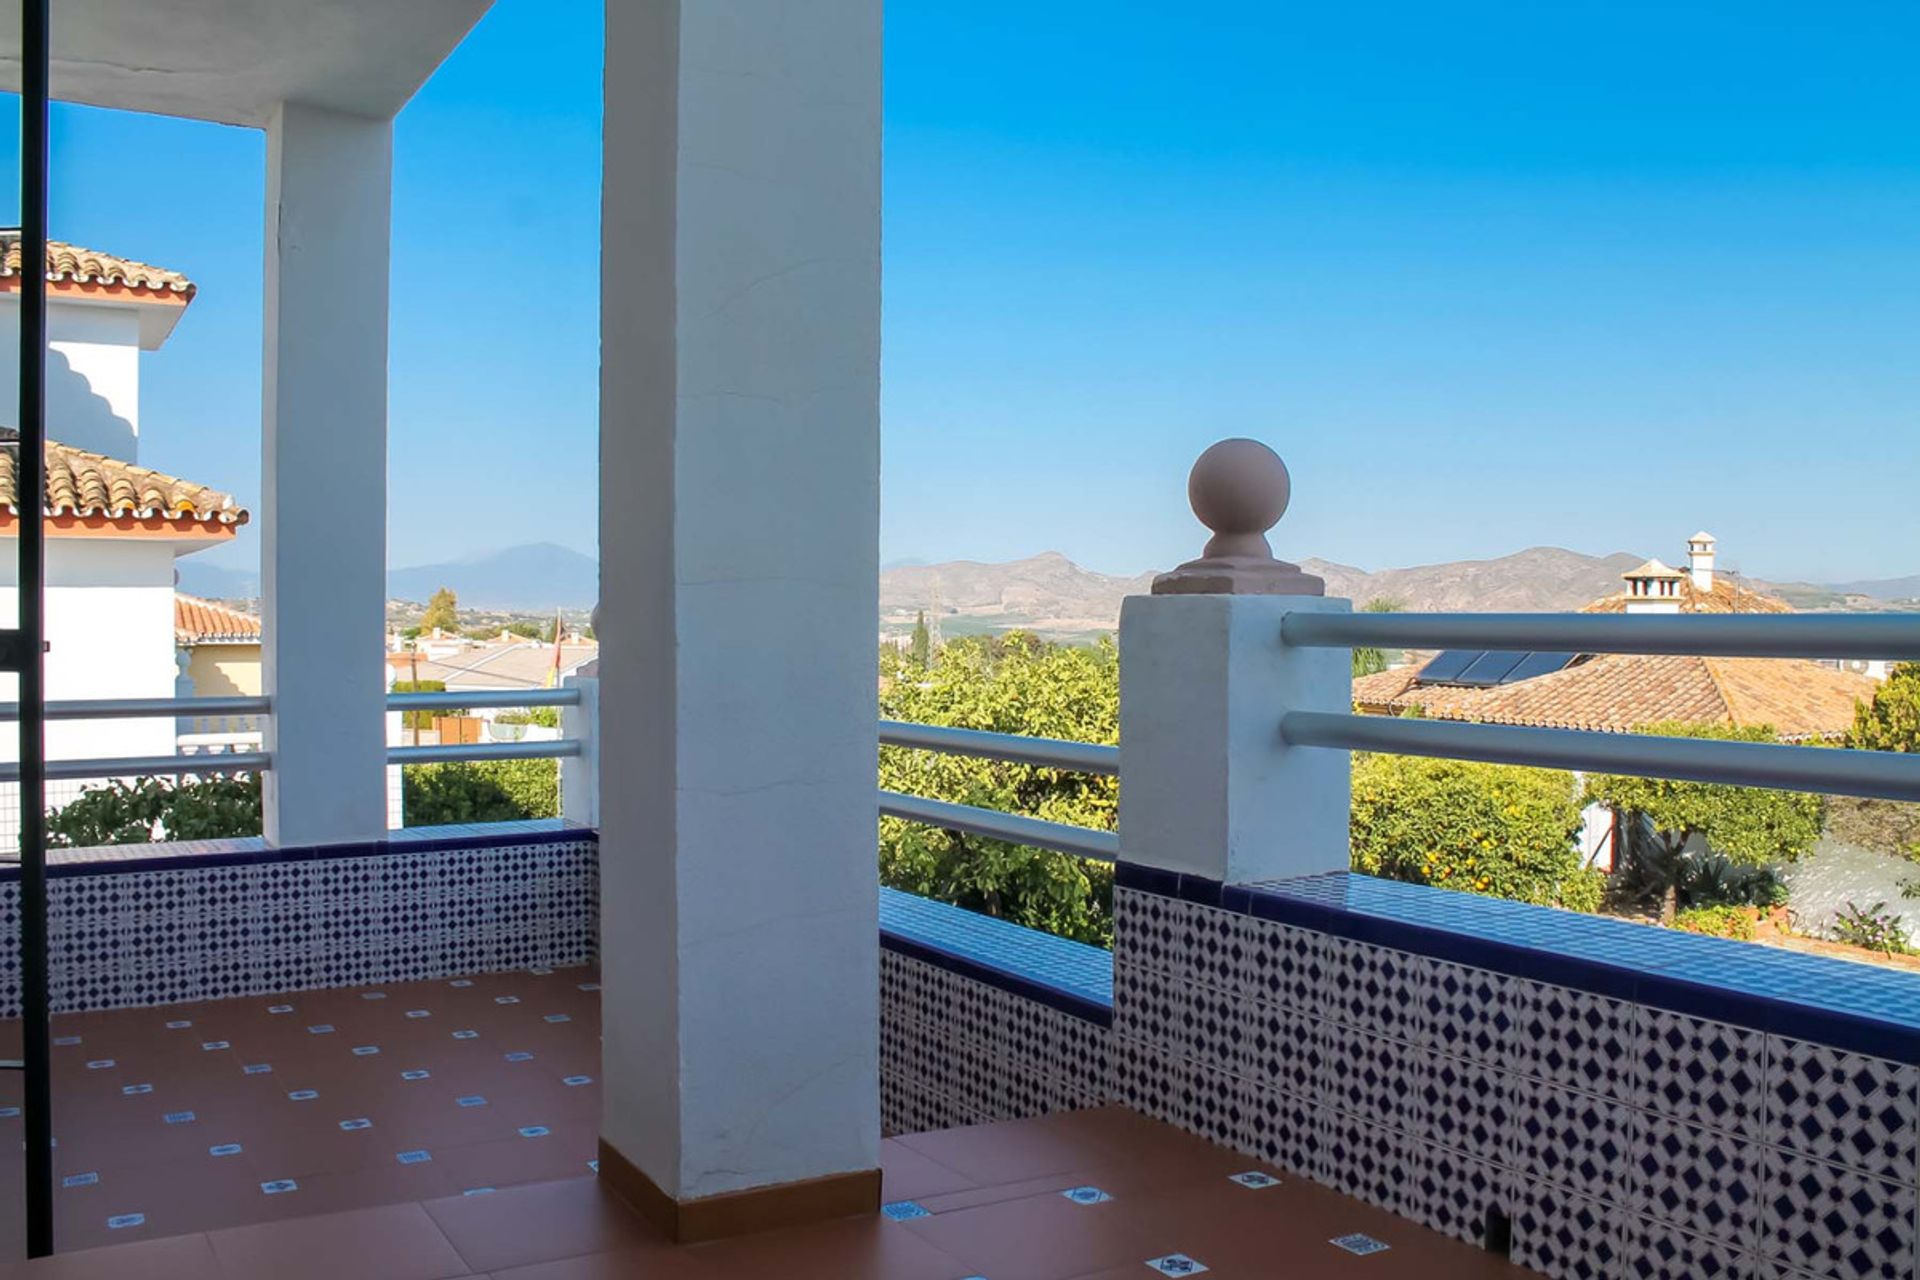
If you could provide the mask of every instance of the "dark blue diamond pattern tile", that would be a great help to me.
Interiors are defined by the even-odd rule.
[[[1484,1243],[1489,1212],[1497,1212],[1511,1216],[1514,1210],[1514,1181],[1512,1172],[1496,1164],[1455,1151],[1429,1145],[1414,1146],[1402,1210],[1404,1215],[1448,1236],[1476,1244]]]
[[[1507,1162],[1530,1180],[1588,1193],[1595,1188],[1617,1188],[1627,1167],[1636,1114],[1623,1104],[1601,1097],[1561,1088],[1538,1081],[1516,1080],[1514,1112],[1510,1127],[1511,1159]]]
[[[1620,1208],[1606,1202],[1521,1180],[1517,1185],[1517,1211],[1513,1214],[1512,1262],[1555,1280],[1616,1280],[1621,1275],[1627,1247],[1628,1217]]]
[[[1328,1019],[1371,1033],[1415,1043],[1422,1041],[1426,1025],[1426,984],[1432,961],[1414,954],[1338,938],[1328,938]]]
[[[1637,1076],[1631,1090],[1635,1105],[1668,1116],[1737,1133],[1750,1133],[1761,1109],[1765,1040],[1761,1033],[1642,1006],[1636,1009]]]
[[[1326,934],[1243,916],[1245,960],[1240,989],[1254,1001],[1321,1017],[1328,1003],[1329,957],[1333,942]]]
[[[1430,1058],[1419,1076],[1415,1128],[1428,1143],[1483,1159],[1506,1160],[1512,1148],[1516,1079],[1499,1067],[1461,1059],[1438,1056]]]
[[[1766,1143],[1844,1165],[1862,1173],[1912,1183],[1916,1177],[1916,1127],[1920,1120],[1916,1097],[1920,1069],[1799,1040],[1769,1036],[1765,1077],[1763,1133]]]
[[[1417,1142],[1402,1132],[1335,1111],[1328,1118],[1324,1143],[1314,1175],[1315,1180],[1391,1213],[1404,1213]]]
[[[1232,1145],[1262,1161],[1309,1177],[1318,1177],[1318,1164],[1327,1146],[1328,1111],[1310,1099],[1248,1083],[1242,1096],[1243,1128],[1241,1139]]]
[[[1886,1277],[1910,1277],[1914,1274],[1916,1200],[1914,1186],[1877,1180],[1771,1148],[1765,1152],[1758,1244],[1761,1256],[1777,1266],[1836,1280],[1882,1280]]]
[[[1636,1031],[1632,1006],[1617,1000],[1555,986],[1522,981],[1515,984],[1515,1028],[1510,1041],[1509,1068],[1517,1074],[1626,1101],[1631,1100]]]
[[[1632,1206],[1640,1215],[1741,1250],[1752,1246],[1756,1228],[1760,1148],[1747,1139],[1654,1115],[1639,1116],[1628,1183]]]
[[[1628,1226],[1624,1276],[1631,1280],[1751,1280],[1757,1260],[1750,1252],[1721,1242],[1685,1233],[1666,1223],[1642,1219]]]
[[[1425,1051],[1405,1042],[1392,1040],[1336,1024],[1327,1024],[1324,1057],[1322,1098],[1328,1106],[1366,1122],[1413,1134],[1429,1065]]]
[[[1512,1003],[1515,981],[1503,974],[1442,961],[1431,961],[1425,991],[1424,1040],[1436,1052],[1487,1063],[1504,1064],[1508,1056],[1514,1016]]]
[[[1275,1089],[1306,1098],[1319,1098],[1323,1092],[1325,1056],[1329,1039],[1335,1028],[1320,1019],[1294,1009],[1258,1004],[1249,1007],[1242,1075],[1260,1088]],[[1343,1027],[1340,1034],[1352,1034]]]

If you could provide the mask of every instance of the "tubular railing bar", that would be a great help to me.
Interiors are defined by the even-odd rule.
[[[887,720],[879,721],[879,739],[881,744],[1057,768],[1067,771],[1117,775],[1119,768],[1119,749],[1115,746]]]
[[[955,830],[1021,845],[1039,847],[1111,863],[1119,857],[1119,841],[1115,833],[1041,820],[978,807],[916,797],[881,789],[878,793],[881,814],[944,829]]]
[[[263,696],[236,696],[181,698],[141,698],[66,700],[47,702],[45,713],[47,720],[58,720],[271,714],[270,700]],[[19,708],[17,703],[0,703],[0,722],[18,720]]]
[[[1920,802],[1920,754],[1821,748],[1778,744],[1525,727],[1334,713],[1295,711],[1281,716],[1279,732],[1289,746],[1323,747],[1629,775]]]
[[[1920,614],[1844,615],[1628,615],[1527,613],[1489,614],[1453,613],[1344,614],[1296,612],[1283,620],[1280,635],[1285,644],[1307,647],[1464,648],[1522,651],[1676,655],[1920,660]]]
[[[265,751],[113,758],[95,758],[68,760],[49,760],[45,766],[48,780],[71,780],[158,775],[221,774],[271,768],[271,755]],[[0,763],[0,783],[16,783],[19,779],[18,763]]]
[[[387,763],[396,765],[579,757],[583,751],[583,744],[578,739],[559,739],[531,742],[520,742],[391,746],[387,748]]]
[[[391,711],[482,709],[579,706],[581,701],[580,689],[563,687],[554,689],[528,690],[493,690],[458,692],[414,692],[388,693],[385,706]]]

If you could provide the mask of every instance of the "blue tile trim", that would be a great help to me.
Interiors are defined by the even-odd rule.
[[[1112,1024],[1112,954],[1106,950],[1036,931],[943,903],[883,887],[880,891],[880,929],[882,946],[1103,1026]]]
[[[1920,1063],[1920,976],[1618,920],[1341,872],[1225,888],[1219,904],[1228,910],[1480,968],[1909,1063]],[[1165,882],[1135,875],[1133,888]],[[1191,897],[1182,884],[1170,896]],[[1116,883],[1129,883],[1124,865]]]
[[[50,853],[48,877],[58,879],[157,870],[186,870],[206,867],[323,860],[391,854],[567,843],[584,839],[597,841],[596,829],[568,828],[558,818],[485,824],[468,824],[403,829],[382,840],[360,843],[272,848],[261,837],[119,846],[86,850],[55,850]],[[0,866],[0,884],[19,880],[17,863]],[[127,854],[114,856],[122,848]]]

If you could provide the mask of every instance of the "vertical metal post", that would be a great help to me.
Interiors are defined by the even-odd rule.
[[[46,255],[48,202],[49,0],[24,0],[21,5],[20,204],[22,254],[19,379],[18,537],[20,853],[26,1219],[28,1256],[37,1258],[53,1252],[48,895],[45,838],[44,652],[44,490],[46,314]]]

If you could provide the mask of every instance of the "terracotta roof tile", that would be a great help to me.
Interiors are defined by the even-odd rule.
[[[1731,582],[1725,574],[1716,574],[1711,591],[1700,592],[1689,576],[1681,575],[1678,596],[1662,598],[1669,602],[1677,599],[1681,613],[1792,613],[1794,609],[1785,602]],[[1589,603],[1580,610],[1587,613],[1624,613],[1632,601],[1647,602],[1648,598],[1619,593]]]
[[[49,517],[63,515],[149,518],[154,517],[238,526],[247,522],[250,513],[239,507],[231,495],[130,463],[49,441],[45,448],[46,472],[43,514]],[[0,435],[0,502],[15,516],[20,515],[17,485],[19,444],[17,432],[7,428]]]
[[[86,284],[115,284],[179,295],[190,301],[197,287],[181,273],[74,245],[50,240],[47,245],[46,278],[51,282],[70,282]],[[15,229],[0,229],[0,279],[18,277],[22,270],[21,232]]]
[[[200,598],[176,592],[174,599],[176,643],[182,646],[201,644],[258,642],[262,635],[260,618]]]
[[[1873,680],[1800,659],[1712,658],[1640,655],[1599,655],[1555,673],[1492,688],[1418,685],[1416,669],[1400,668],[1354,680],[1354,700],[1363,712],[1392,715],[1416,707],[1431,718],[1625,733],[1655,721],[1772,726],[1783,739],[1798,740],[1838,737],[1852,724],[1854,702],[1872,697]]]

